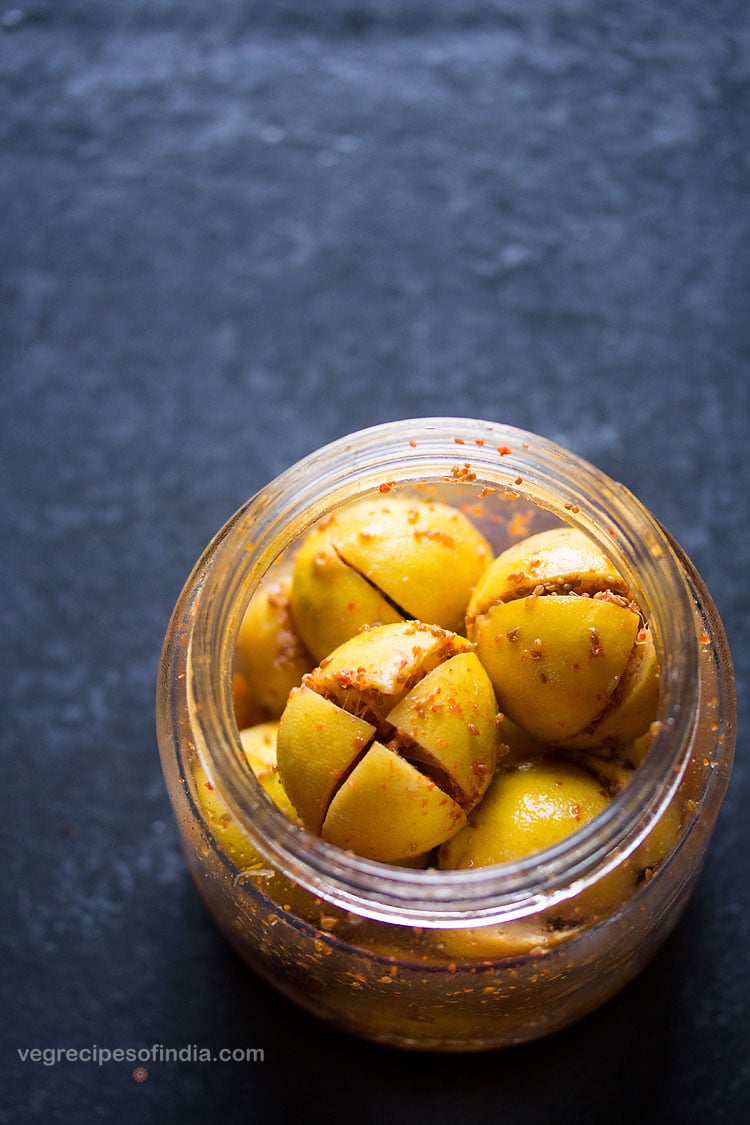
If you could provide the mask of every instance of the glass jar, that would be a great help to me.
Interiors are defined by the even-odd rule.
[[[158,680],[157,725],[163,767],[188,863],[202,896],[229,941],[256,971],[303,1007],[353,1033],[396,1046],[449,1051],[485,1049],[526,1041],[561,1028],[595,1008],[633,978],[675,926],[698,877],[728,781],[735,739],[735,700],[731,659],[721,622],[703,583],[683,551],[631,493],[570,452],[531,433],[481,420],[442,418],[403,421],[367,429],[326,446],[283,473],[247,502],[222,528],[196,565],[177,603],[166,637]],[[235,641],[245,608],[262,579],[282,564],[309,527],[350,500],[390,491],[441,498],[468,511],[498,552],[516,537],[562,523],[580,527],[608,553],[631,587],[653,630],[660,670],[660,700],[650,750],[631,781],[597,818],[552,848],[514,863],[456,871],[417,870],[369,861],[340,850],[292,823],[273,805],[245,763],[233,710],[231,672]]]

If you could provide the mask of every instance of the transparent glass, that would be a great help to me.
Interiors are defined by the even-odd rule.
[[[253,968],[299,1004],[351,1032],[397,1046],[448,1051],[485,1049],[522,1042],[559,1029],[603,1003],[639,971],[674,927],[697,880],[730,774],[735,738],[735,699],[731,660],[722,626],[707,590],[684,552],[631,493],[573,454],[533,434],[482,420],[439,418],[404,421],[368,429],[328,445],[286,471],[245,504],[224,526],[200,558],[179,599],[165,639],[157,690],[157,727],[163,767],[187,859],[199,889],[224,934]],[[516,536],[562,522],[578,526],[597,541],[619,567],[652,625],[660,667],[660,703],[651,749],[632,780],[597,818],[558,845],[516,863],[458,871],[416,870],[376,863],[335,848],[293,824],[273,805],[244,763],[232,702],[231,669],[236,637],[245,608],[264,576],[283,563],[303,534],[317,521],[353,499],[392,490],[434,496],[466,508],[499,552]]]

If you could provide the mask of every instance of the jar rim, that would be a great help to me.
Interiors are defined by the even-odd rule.
[[[270,862],[307,889],[341,907],[378,920],[425,926],[467,925],[518,918],[572,896],[616,866],[640,844],[671,799],[688,763],[695,730],[700,677],[693,604],[687,580],[665,530],[630,492],[582,458],[546,438],[506,424],[475,419],[444,417],[407,419],[370,427],[334,440],[288,468],[247,501],[222,528],[202,556],[189,581],[191,608],[187,653],[189,673],[185,686],[196,747],[209,758],[229,811],[256,849]],[[268,799],[254,775],[245,766],[231,700],[231,657],[242,607],[281,551],[280,542],[292,542],[333,508],[376,490],[387,472],[389,487],[444,477],[452,459],[469,464],[477,482],[514,492],[590,534],[616,562],[652,623],[660,671],[659,711],[649,752],[632,779],[597,817],[551,848],[511,863],[451,871],[417,870],[386,865],[345,852],[293,824]]]

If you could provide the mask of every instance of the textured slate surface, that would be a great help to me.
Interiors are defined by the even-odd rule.
[[[744,745],[701,886],[678,932],[639,980],[597,1015],[547,1042],[503,1053],[448,1061],[375,1049],[336,1034],[297,1012],[242,969],[211,925],[183,868],[156,755],[152,697],[158,650],[171,607],[194,558],[231,512],[271,476],[325,441],[372,422],[426,414],[470,415],[506,421],[558,439],[628,485],[681,540],[711,587],[735,649],[742,721],[748,717],[748,296],[750,30],[745,3],[564,0],[360,1],[201,4],[198,0],[33,0],[0,10],[0,379],[4,601],[3,750],[5,763],[3,965],[3,1122],[289,1120],[303,1112],[312,1120],[479,1121],[738,1121],[747,1107],[748,910],[745,811],[749,797]],[[22,1065],[17,1046],[151,1045],[263,1046],[267,1061],[249,1066],[163,1065],[139,1086],[127,1066]]]

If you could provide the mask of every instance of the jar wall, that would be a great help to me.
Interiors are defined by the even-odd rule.
[[[277,861],[284,840],[272,839],[273,827],[256,833],[233,805],[219,753],[214,755],[212,717],[227,704],[227,650],[213,653],[213,665],[196,690],[195,658],[208,659],[196,638],[195,621],[214,575],[216,543],[209,549],[178,603],[165,645],[158,690],[159,740],[167,783],[182,836],[187,861],[199,889],[222,931],[250,966],[296,1002],[350,1032],[394,1045],[451,1051],[482,1049],[526,1041],[559,1029],[597,1007],[634,977],[675,926],[699,875],[728,778],[734,734],[731,663],[721,625],[704,586],[676,544],[674,562],[685,577],[693,615],[691,639],[699,655],[696,718],[683,754],[679,783],[670,802],[650,828],[650,838],[663,840],[656,856],[637,849],[611,871],[594,872],[549,898],[541,885],[537,908],[486,926],[469,908],[449,926],[413,924],[413,919],[378,920],[370,911],[346,908],[332,890],[323,864],[311,873],[298,853]],[[224,635],[229,645],[241,595],[226,579],[226,596],[213,609],[228,618]],[[293,522],[258,557],[261,572],[277,558],[280,544],[299,533]],[[534,504],[527,508],[544,522],[555,516]],[[215,685],[216,699],[206,699],[206,683]],[[651,866],[638,867],[638,856],[646,855]]]

